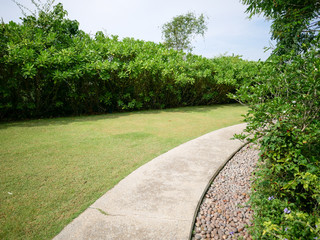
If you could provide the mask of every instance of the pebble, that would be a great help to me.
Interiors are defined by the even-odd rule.
[[[195,237],[195,239],[199,239],[198,240],[202,238],[202,236],[198,234],[196,234]]]
[[[259,151],[257,147],[251,144],[249,144],[242,148],[225,166],[214,180],[206,193],[198,212],[194,228],[195,235],[193,235],[192,239],[218,239],[252,239],[246,227],[250,226],[253,218],[253,212],[248,203],[249,199],[252,173],[254,170],[259,157]]]

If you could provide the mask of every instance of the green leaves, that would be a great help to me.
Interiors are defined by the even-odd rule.
[[[218,83],[227,84],[238,86],[245,84],[245,82],[255,77],[259,68],[258,67],[258,63],[253,61],[247,61],[240,58],[240,56],[220,56],[220,57],[212,59],[215,65],[215,72],[216,70],[215,78]]]
[[[243,83],[233,98],[248,105],[252,108],[246,116],[248,124],[246,136],[241,136],[261,145],[261,164],[256,172],[253,186],[255,190],[251,197],[251,202],[256,213],[252,229],[254,238],[259,239],[320,239],[320,234],[318,222],[320,221],[319,209],[320,201],[320,168],[319,164],[320,154],[320,115],[319,46],[319,26],[320,6],[316,0],[301,1],[291,0],[287,1],[281,0],[273,1],[243,0],[244,3],[249,5],[247,12],[254,14],[262,14],[273,21],[271,29],[273,38],[277,41],[277,47],[271,57],[264,63],[260,64],[256,77]],[[267,198],[276,200],[267,202]],[[285,208],[285,214],[280,210]]]
[[[246,12],[250,14],[250,17],[257,14],[263,14],[267,19],[272,20],[272,24],[271,28],[272,38],[277,41],[277,48],[273,51],[278,55],[289,53],[292,49],[295,53],[307,52],[309,48],[313,46],[313,41],[319,38],[318,37],[320,26],[320,6],[318,0],[308,0],[304,1],[290,0],[279,0],[275,1],[271,0],[267,0],[263,1],[259,0],[242,0],[243,4],[248,5],[247,11]]]
[[[226,94],[234,90],[236,81],[232,78],[243,73],[239,68],[234,75],[224,80],[222,75],[216,80],[218,63],[202,57],[167,48],[166,45],[129,38],[119,40],[118,36],[106,36],[101,32],[97,32],[94,38],[79,30],[77,23],[66,18],[67,13],[59,3],[49,11],[40,11],[38,15],[26,16],[21,24],[12,23],[1,25],[0,45],[1,61],[0,76],[1,80],[0,105],[2,110],[0,118],[25,118],[79,114],[101,113],[115,111],[128,111],[140,109],[175,107],[189,105],[200,105],[231,102]],[[198,24],[204,21],[203,16],[199,20]]]
[[[192,50],[191,41],[196,35],[200,35],[204,36],[204,34],[207,29],[206,18],[202,13],[198,18],[194,13],[190,12],[186,14],[174,17],[171,21],[167,23],[162,26],[162,34],[164,39],[164,43],[167,47],[172,48],[176,50],[185,50],[190,51]]]
[[[22,76],[25,78],[33,78],[36,74],[36,68],[35,70],[34,64],[28,63],[26,63],[22,68]]]
[[[320,134],[319,130],[320,122],[320,90],[319,71],[320,63],[318,55],[320,46],[318,41],[306,52],[298,54],[293,50],[280,56],[276,55],[271,56],[265,63],[260,63],[259,70],[255,77],[244,81],[243,85],[238,89],[234,97],[240,102],[250,106],[249,112],[245,117],[248,124],[246,138],[261,145],[261,164],[257,170],[254,187],[257,191],[252,193],[252,202],[256,212],[261,213],[255,216],[254,235],[257,239],[312,239],[320,236],[313,230],[319,218],[320,190],[319,192],[320,172],[319,160],[320,152]],[[261,205],[263,198],[267,200],[268,196],[274,196],[280,200],[276,203],[283,208],[287,207],[285,203],[291,202],[291,208],[295,209],[293,213],[297,212],[305,214],[308,224],[302,221],[301,214],[292,214],[292,220],[284,219],[281,211],[275,212],[265,205]],[[271,227],[266,229],[266,221],[271,226],[278,226],[277,230]],[[291,230],[284,231],[280,227],[285,225]]]

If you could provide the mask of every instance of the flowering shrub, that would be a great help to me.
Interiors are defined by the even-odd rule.
[[[248,105],[252,108],[246,116],[247,126],[246,133],[238,136],[260,144],[261,148],[260,162],[255,174],[251,199],[252,208],[255,212],[252,233],[254,239],[320,239],[319,225],[320,221],[320,213],[319,209],[320,199],[320,98],[320,35],[320,6],[318,0],[297,1],[293,0],[262,1],[257,0],[241,0],[244,4],[248,5],[247,11],[250,15],[261,14],[271,21],[271,31],[272,39],[276,41],[276,46],[271,56],[265,63],[261,63],[256,79],[244,83],[233,98]]]
[[[319,43],[313,42],[314,46],[304,53],[298,55],[293,52],[280,56],[273,55],[265,63],[261,63],[260,71],[255,79],[245,82],[233,97],[239,101],[249,105],[250,109],[246,117],[248,124],[245,134],[238,135],[239,138],[244,138],[260,144],[261,148],[260,164],[255,176],[253,187],[254,189],[251,199],[255,215],[253,234],[256,239],[309,239],[320,238],[320,232],[318,227],[320,222],[319,208],[320,200],[320,106],[320,72]]]

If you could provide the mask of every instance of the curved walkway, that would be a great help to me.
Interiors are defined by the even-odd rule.
[[[244,145],[239,140],[230,140],[235,133],[239,133],[245,128],[245,124],[237,125],[217,130],[183,144],[156,158],[134,171],[94,203],[78,217],[65,227],[61,233],[56,236],[53,240],[88,239],[109,239],[120,240],[125,239],[132,240],[136,239],[161,240],[181,240],[188,239],[195,211],[202,194],[211,178],[230,157]]]

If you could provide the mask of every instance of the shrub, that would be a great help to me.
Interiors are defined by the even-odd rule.
[[[241,56],[219,56],[221,57],[213,58],[212,60],[215,66],[216,71],[215,78],[219,84],[232,84],[237,88],[241,86],[244,82],[254,78],[257,74],[258,66],[257,62],[253,61],[249,61],[241,59]]]
[[[265,63],[261,63],[260,70],[255,80],[245,82],[239,89],[234,98],[243,103],[249,104],[250,109],[246,117],[247,124],[246,133],[238,136],[260,144],[261,148],[260,164],[255,179],[251,200],[255,213],[253,236],[257,239],[312,239],[320,238],[320,218],[319,214],[320,192],[320,168],[319,164],[320,152],[320,100],[319,96],[320,92],[319,70],[320,66],[319,51],[319,42],[314,41],[308,51],[297,55],[294,51],[282,56],[273,55]],[[267,200],[271,195],[274,201]]]
[[[227,93],[234,92],[239,82],[244,78],[242,69],[247,63],[237,58],[228,58],[211,60],[203,57],[169,49],[163,45],[130,38],[119,40],[117,36],[106,36],[101,32],[97,32],[94,38],[78,29],[78,21],[66,19],[67,13],[59,3],[50,11],[46,12],[40,11],[38,17],[30,16],[23,18],[22,24],[11,22],[7,24],[2,23],[0,27],[0,87],[0,119],[7,119],[49,117],[56,116],[101,113],[116,111],[124,111],[210,104],[231,102],[232,100],[227,97]],[[221,73],[229,65],[235,66],[232,75],[225,75]]]

